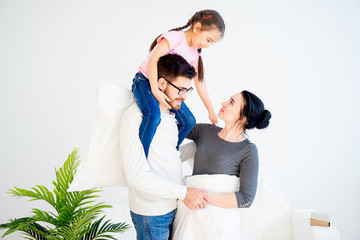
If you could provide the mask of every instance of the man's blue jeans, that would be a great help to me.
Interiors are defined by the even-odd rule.
[[[136,102],[143,114],[143,116],[139,131],[139,136],[143,146],[146,157],[148,157],[149,148],[157,128],[161,121],[160,114],[159,103],[153,95],[151,89],[149,81],[143,74],[139,72],[135,76],[133,80],[132,91],[136,100]],[[179,110],[170,110],[175,113],[175,117],[178,122],[178,129],[179,131],[177,149],[196,123],[196,119],[183,101]]]
[[[146,216],[137,214],[130,211],[131,215],[137,234],[137,240],[167,240],[171,237],[172,225],[175,215],[176,209],[164,215],[156,216]]]

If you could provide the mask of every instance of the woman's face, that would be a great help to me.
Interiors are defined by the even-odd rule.
[[[244,104],[244,100],[241,93],[238,93],[230,97],[230,99],[226,101],[221,103],[222,107],[219,111],[218,116],[221,119],[226,123],[233,124],[240,118],[240,110],[243,109]]]

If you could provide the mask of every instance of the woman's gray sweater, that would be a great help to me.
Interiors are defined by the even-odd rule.
[[[193,140],[196,144],[196,152],[194,158],[194,162],[193,175],[206,174],[223,174],[234,175],[240,178],[240,186],[239,191],[235,192],[238,207],[250,207],[254,199],[256,193],[258,176],[258,169],[259,165],[258,160],[258,155],[256,146],[247,139],[240,142],[229,142],[219,137],[218,133],[222,128],[209,124],[196,124],[195,126],[188,135],[187,138]]]

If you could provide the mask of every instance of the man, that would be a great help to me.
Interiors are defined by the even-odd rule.
[[[120,126],[120,149],[125,176],[129,186],[129,200],[132,219],[137,233],[137,239],[168,239],[171,234],[172,223],[175,215],[176,203],[177,199],[183,200],[192,208],[206,207],[207,201],[204,191],[185,187],[181,185],[181,180],[182,176],[180,154],[176,148],[178,140],[178,130],[175,117],[169,110],[160,105],[161,121],[157,129],[149,149],[148,159],[146,159],[142,145],[139,138],[139,128],[141,121],[141,113],[137,105],[133,103],[123,114]],[[186,62],[181,56],[169,54],[160,58],[158,64],[158,86],[161,91],[165,93],[170,100],[169,105],[175,110],[180,109],[182,103],[187,97],[187,93],[191,88],[191,81],[196,73],[193,67]]]

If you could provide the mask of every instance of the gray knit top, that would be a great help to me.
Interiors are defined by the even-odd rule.
[[[193,140],[196,144],[196,152],[194,158],[194,162],[193,175],[206,174],[223,174],[234,175],[240,178],[240,186],[239,191],[235,192],[238,207],[250,207],[254,199],[256,193],[258,176],[258,155],[256,146],[247,139],[240,142],[229,142],[219,137],[218,134],[221,128],[210,124],[196,124],[195,126],[188,135],[187,138]]]

